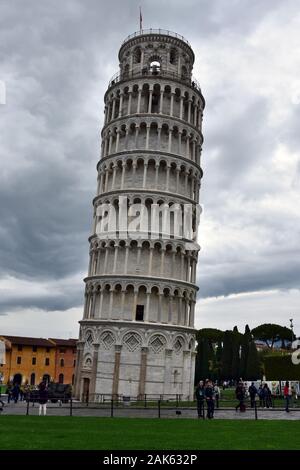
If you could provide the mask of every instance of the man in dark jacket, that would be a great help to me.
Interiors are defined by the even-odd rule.
[[[39,386],[39,414],[40,416],[43,412],[44,417],[46,414],[46,406],[48,399],[48,391],[45,382],[41,382]]]
[[[239,382],[236,388],[236,397],[239,403],[238,403],[236,407],[236,412],[240,407],[240,412],[246,411],[245,410],[245,406],[244,402],[245,396],[245,390],[244,386],[242,382]]]
[[[258,392],[256,386],[255,388],[254,382],[252,382],[248,390],[249,391],[251,406],[251,408],[254,408],[255,404],[255,399]]]
[[[207,406],[207,417],[208,419],[212,419],[214,416],[214,402],[215,398],[213,385],[211,381],[209,380],[208,380],[205,387],[205,395]]]
[[[195,396],[196,394],[197,406],[198,418],[204,417],[204,405],[205,393],[204,382],[202,381],[200,381],[196,389]]]

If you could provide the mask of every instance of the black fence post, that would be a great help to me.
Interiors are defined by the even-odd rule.
[[[147,408],[147,396],[148,395],[144,394],[144,408]]]
[[[72,396],[70,399],[70,416],[73,416],[73,405]]]
[[[29,414],[29,398],[27,401],[26,414],[27,417]]]
[[[205,400],[203,400],[202,412],[203,420],[205,420]]]
[[[111,418],[113,418],[114,414],[113,397],[111,400]]]
[[[158,418],[161,418],[161,401],[159,398],[158,403]]]
[[[255,399],[254,403],[255,415],[255,420],[259,419],[258,418],[257,407],[257,402]]]

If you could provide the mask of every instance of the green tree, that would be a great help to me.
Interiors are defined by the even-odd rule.
[[[252,339],[252,337],[250,329],[248,325],[246,325],[245,330],[245,332],[241,341],[241,347],[240,368],[240,377],[246,377],[247,363],[249,351],[249,346]]]
[[[267,348],[273,349],[275,342],[280,341],[286,341],[284,340],[290,341],[296,337],[294,336],[289,328],[280,325],[274,324],[262,324],[252,330],[251,332],[254,338],[254,339],[262,341],[269,347]]]
[[[228,330],[226,330],[224,334],[223,347],[222,351],[221,366],[221,378],[224,379],[231,379],[232,367],[231,369],[232,361],[232,335],[233,335],[232,331]]]
[[[247,362],[245,377],[248,380],[256,380],[261,378],[261,370],[258,352],[254,341],[251,341],[249,345],[249,351],[248,355]]]

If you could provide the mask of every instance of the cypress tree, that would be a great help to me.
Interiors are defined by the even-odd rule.
[[[232,338],[232,352],[231,373],[231,378],[235,379],[239,379],[240,367],[240,346],[241,342],[240,335],[236,326],[233,331]]]
[[[241,343],[241,348],[240,369],[240,374],[239,372],[240,377],[245,378],[246,378],[247,366],[248,357],[249,351],[249,346],[252,339],[251,333],[250,329],[248,325],[246,325],[245,330]]]
[[[261,378],[260,362],[255,342],[251,341],[249,345],[249,350],[247,363],[246,372],[246,376],[247,380],[256,380]]]
[[[221,367],[221,375],[222,379],[226,379],[227,380],[232,378],[231,375],[232,370],[231,365],[232,367],[232,335],[233,335],[232,331],[226,330],[224,334],[223,348],[222,352]]]

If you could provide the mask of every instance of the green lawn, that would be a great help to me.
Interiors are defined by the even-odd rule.
[[[264,449],[268,450],[277,449],[300,449],[300,421],[256,421],[222,420],[210,421],[182,419],[145,419],[74,417],[0,416],[0,435],[1,449],[35,449],[54,450],[58,449],[97,450],[131,450],[142,449],[149,450],[190,449],[194,450],[201,449],[251,449]]]

